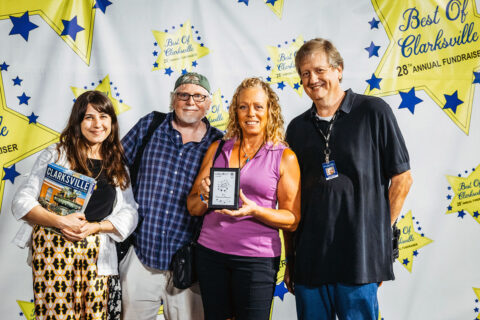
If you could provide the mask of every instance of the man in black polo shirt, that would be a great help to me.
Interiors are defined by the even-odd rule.
[[[410,171],[408,151],[395,118],[389,106],[380,98],[356,94],[351,90],[343,91],[340,86],[343,70],[343,59],[331,42],[323,39],[314,39],[305,43],[297,53],[295,63],[306,93],[313,101],[312,107],[291,121],[287,130],[287,141],[298,157],[301,170],[302,188],[302,219],[292,242],[292,236],[286,235],[286,242],[288,263],[285,281],[290,290],[294,289],[289,271],[293,269],[298,319],[304,319],[360,319],[378,319],[377,288],[382,281],[394,279],[392,263],[392,234],[391,225],[396,221],[412,182]]]

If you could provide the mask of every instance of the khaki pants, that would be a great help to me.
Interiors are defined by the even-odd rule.
[[[159,309],[163,301],[164,309],[164,316],[166,320],[204,320],[202,301],[198,283],[188,289],[182,290],[175,288],[171,279],[171,271],[166,271],[158,270],[144,266],[138,258],[132,246],[119,266],[122,290],[122,320],[155,320]]]

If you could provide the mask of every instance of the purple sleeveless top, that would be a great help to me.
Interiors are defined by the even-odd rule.
[[[276,257],[281,255],[281,244],[278,229],[266,225],[250,216],[240,217],[233,217],[209,210],[205,215],[201,232],[198,241],[203,246],[219,252],[234,255],[254,257]],[[267,143],[257,153],[240,171],[240,187],[247,198],[255,202],[262,207],[276,208],[277,202],[277,187],[280,176],[280,164],[283,152],[286,146],[280,144],[276,146]],[[220,154],[213,167],[228,168],[235,139],[226,141]]]

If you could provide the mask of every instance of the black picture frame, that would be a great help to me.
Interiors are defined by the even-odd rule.
[[[208,205],[209,209],[216,209],[214,210],[222,209],[237,210],[239,207],[239,198],[240,176],[240,168],[216,168],[212,167],[210,170],[210,182],[211,180]]]

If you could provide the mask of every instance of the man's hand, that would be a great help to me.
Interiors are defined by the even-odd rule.
[[[294,263],[293,259],[295,258],[290,258],[292,259],[287,259],[287,262],[284,275],[284,281],[287,288],[290,293],[294,294],[294,276],[293,278],[294,272]]]

